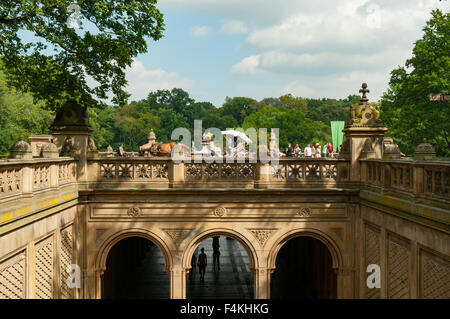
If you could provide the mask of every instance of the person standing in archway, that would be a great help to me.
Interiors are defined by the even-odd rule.
[[[198,264],[200,276],[200,280],[204,282],[204,278],[207,264],[207,256],[204,252],[204,248],[201,248],[201,252],[198,259]]]
[[[215,272],[216,264],[217,262],[218,270],[220,270],[220,254],[219,247],[220,249],[219,241],[219,237],[221,236],[214,236],[213,239],[213,245],[212,243],[213,249],[213,268]]]
[[[191,261],[191,270],[189,274],[189,279],[192,280],[195,270],[196,266],[196,257],[195,252],[192,256]]]

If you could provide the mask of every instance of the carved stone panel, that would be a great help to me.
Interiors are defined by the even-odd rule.
[[[262,248],[265,244],[269,238],[272,233],[278,229],[248,229],[255,237]]]

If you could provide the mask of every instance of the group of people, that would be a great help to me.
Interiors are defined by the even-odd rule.
[[[273,152],[273,157],[303,157],[316,158],[325,157],[334,158],[334,146],[330,143],[326,143],[323,147],[317,142],[312,148],[311,144],[307,144],[303,151],[297,143],[294,148],[290,142],[284,153],[280,153],[276,146]]]
[[[200,281],[204,281],[205,271],[206,273],[207,260],[207,256],[204,251],[204,248],[201,248],[201,252],[198,257],[198,259],[196,258],[195,253],[193,255],[191,261],[191,265],[192,269],[190,273],[190,280],[192,280],[193,275],[195,271],[195,267],[198,266],[199,270],[200,277]],[[219,240],[219,236],[214,236],[212,245],[213,249],[213,269],[215,272],[216,268],[216,264],[218,268],[219,271],[220,269],[220,254],[219,247],[220,249]]]

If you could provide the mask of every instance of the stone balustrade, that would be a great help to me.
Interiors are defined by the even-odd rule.
[[[71,200],[78,197],[77,184],[77,163],[71,158],[65,157],[53,159],[38,158],[25,160],[14,159],[0,160],[0,232],[8,230],[3,226],[5,225],[43,210]]]
[[[118,157],[108,158],[97,157],[88,159],[88,177],[91,187],[109,188],[124,187],[142,187],[142,183],[159,187],[209,187],[230,188],[235,187],[254,188],[307,187],[325,185],[329,187],[349,180],[349,161],[329,158],[318,159],[314,158],[283,158],[275,165],[258,163],[251,163],[247,161],[235,161],[230,163],[206,162],[196,163],[192,159],[191,163],[175,163],[169,158],[149,158],[145,157],[127,158]]]
[[[361,168],[361,179],[362,183],[373,188],[386,192],[397,192],[411,195],[418,198],[427,198],[450,203],[450,160],[421,161],[408,158],[406,159],[389,160],[373,159],[363,160]]]

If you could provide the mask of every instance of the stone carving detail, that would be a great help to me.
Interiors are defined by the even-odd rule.
[[[53,251],[54,247],[53,242],[53,237],[44,240],[36,245],[35,268],[35,297],[39,299],[51,299],[54,297],[53,294]]]
[[[50,170],[49,166],[38,165],[40,166],[34,166],[33,179],[33,188],[36,189],[48,187],[50,186]]]
[[[30,144],[24,141],[24,137],[20,135],[19,141],[16,142],[12,147],[10,151],[10,156],[11,158],[24,159],[32,159],[33,157],[31,148]]]
[[[60,280],[61,289],[60,291],[62,299],[71,299],[74,297],[73,293],[73,289],[67,285],[67,280],[69,275],[67,271],[67,267],[71,264],[73,264],[73,226],[71,225],[61,230],[61,242],[60,265]]]
[[[253,177],[254,172],[252,164],[238,164],[238,177],[241,179],[252,179]]]
[[[201,164],[185,164],[185,176],[187,180],[192,180],[201,179],[202,175],[201,168]]]
[[[173,241],[176,246],[178,247],[181,243],[192,230],[193,229],[163,229],[169,236]]]
[[[132,217],[136,217],[140,215],[141,213],[141,209],[137,207],[131,207],[127,210],[127,214]]]
[[[312,213],[310,208],[304,207],[305,208],[301,208],[297,213],[300,217],[309,217],[313,214]]]
[[[320,169],[319,165],[311,164],[313,165],[307,165],[306,167],[306,171],[305,175],[307,179],[319,179],[320,177]]]
[[[233,179],[236,177],[236,173],[235,166],[231,164],[223,164],[222,167],[222,173],[221,175],[223,179]]]
[[[302,179],[303,177],[303,167],[302,165],[298,165],[292,164],[293,165],[288,165],[288,179]]]
[[[213,216],[214,215],[218,217],[222,217],[227,214],[227,209],[225,207],[221,206],[216,208],[215,208],[213,212]]]
[[[60,152],[60,156],[63,157],[75,157],[75,149],[74,142],[71,136],[67,136],[65,140],[61,150]]]
[[[219,173],[219,168],[218,164],[212,163],[210,164],[204,164],[204,171],[206,179],[218,179]]]
[[[97,152],[97,149],[94,141],[90,136],[88,144],[88,151],[93,152]]]
[[[0,171],[0,196],[4,194],[18,192],[16,191],[20,191],[21,179],[21,170],[19,169],[6,169]]]
[[[168,177],[168,165],[166,164],[157,164],[153,166],[153,178],[162,179],[167,179]]]
[[[272,173],[273,178],[278,179],[285,179],[286,175],[286,167],[283,165],[278,165],[280,166],[275,166],[273,170],[273,175]]]
[[[350,119],[347,123],[346,127],[352,126],[353,127],[379,127],[383,125],[380,119],[380,111],[379,106],[375,105],[371,105],[367,102],[369,101],[366,94],[371,92],[367,88],[367,84],[363,82],[362,87],[359,92],[363,94],[361,99],[359,105],[351,107],[351,114]]]
[[[381,248],[380,239],[380,232],[367,225],[365,227],[365,243],[364,247],[365,257],[365,261],[364,268],[371,264],[375,264],[380,265],[380,246]],[[370,289],[366,287],[366,297],[369,299],[380,299],[380,289],[375,289],[377,288]]]
[[[324,165],[322,166],[323,172],[323,174],[322,174],[325,179],[337,179],[337,169],[336,165]]]
[[[54,122],[53,127],[67,127],[67,126],[71,127],[75,126],[84,127],[89,126],[88,115],[87,108],[80,105],[77,101],[73,100],[69,100],[64,104],[56,114]]]
[[[25,252],[22,252],[0,263],[0,299],[20,299],[25,298]]]
[[[395,299],[401,299],[410,298],[409,283],[410,274],[409,273],[410,258],[409,249],[405,245],[393,240],[392,238],[389,238],[388,243],[388,258],[387,262],[388,268],[388,298]]]
[[[438,257],[427,253],[421,252],[421,282],[420,284],[421,288],[420,297],[427,299],[450,299],[450,267],[449,263],[439,259]]]
[[[71,178],[70,171],[70,163],[59,164],[59,172],[58,177],[60,185],[61,184],[65,183],[70,182]]]
[[[102,178],[107,179],[114,179],[116,175],[115,164],[111,163],[111,164],[106,163],[102,163],[100,169],[100,174]]]
[[[434,148],[433,145],[429,144],[425,138],[424,138],[422,143],[417,146],[414,153],[414,159],[421,160],[430,160],[435,158],[436,153]]]
[[[264,247],[265,244],[272,233],[278,229],[248,229],[255,237],[259,243],[261,247]]]
[[[119,178],[132,178],[134,173],[133,172],[133,165],[131,164],[119,164],[118,171]]]
[[[393,139],[386,136],[383,140],[383,159],[398,159],[401,157],[400,150],[398,146],[398,145],[393,143]]]

